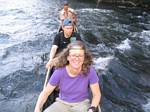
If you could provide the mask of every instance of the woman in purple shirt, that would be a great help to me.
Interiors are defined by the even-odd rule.
[[[96,109],[100,102],[101,95],[98,81],[98,77],[95,70],[92,66],[92,56],[85,46],[81,41],[76,41],[76,42],[69,44],[67,48],[62,51],[61,53],[58,57],[56,63],[56,69],[52,75],[47,85],[43,91],[41,93],[38,99],[34,112],[40,112],[41,109],[48,97],[58,85],[60,91],[59,96],[54,103],[47,108],[44,112],[95,112]],[[89,95],[91,89],[92,95],[92,100],[90,103],[89,99]]]

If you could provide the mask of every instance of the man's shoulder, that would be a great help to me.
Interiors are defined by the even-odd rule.
[[[68,8],[69,11],[74,12],[75,12],[75,10],[71,8]]]
[[[61,14],[63,14],[64,13],[64,9],[62,9],[58,12]]]
[[[63,32],[59,32],[55,35],[58,36],[63,36]]]
[[[77,32],[74,32],[71,34],[79,36],[81,35]]]
[[[60,32],[56,34],[54,38],[55,42],[56,40],[59,41],[64,37],[63,32]]]
[[[73,32],[72,36],[77,38],[75,39],[77,40],[82,40],[80,34],[76,32]]]
[[[64,32],[62,31],[57,34],[57,38],[61,39],[64,38]]]

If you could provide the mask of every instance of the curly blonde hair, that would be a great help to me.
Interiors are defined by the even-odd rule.
[[[82,41],[76,41],[72,43],[71,43],[66,47],[68,48],[65,48],[59,55],[58,53],[57,59],[55,65],[56,69],[57,68],[63,67],[69,64],[69,60],[68,62],[67,57],[69,56],[69,52],[72,48],[73,50],[73,47],[77,46],[84,50],[84,61],[82,67],[82,72],[85,74],[87,74],[90,66],[93,62],[93,58],[91,53],[86,47],[83,43]]]

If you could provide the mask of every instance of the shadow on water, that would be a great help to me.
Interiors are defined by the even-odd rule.
[[[110,110],[122,112],[144,112],[143,108],[141,104],[143,104],[147,103],[146,99],[148,91],[150,90],[150,85],[148,80],[150,79],[150,76],[146,74],[133,71],[124,66],[124,63],[120,62],[119,61],[114,59],[109,63],[108,70],[103,76],[102,74],[103,84],[103,97],[104,97],[102,101],[103,101],[104,111],[108,112]]]
[[[38,92],[41,91],[41,88],[43,85],[42,79],[43,81],[44,76],[42,74],[38,75],[33,72],[29,72],[21,70],[20,70],[10,74],[10,75],[0,79],[0,98],[1,112],[6,112],[10,111],[12,112],[19,111],[17,112],[22,111],[27,112],[31,111],[31,107],[33,111],[33,105],[35,101],[35,97],[37,97]],[[28,108],[30,108],[30,110],[25,110]],[[40,79],[41,81],[39,81]]]

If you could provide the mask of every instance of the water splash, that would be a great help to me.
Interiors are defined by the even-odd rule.
[[[141,34],[140,39],[141,37],[144,41],[145,46],[146,45],[150,45],[150,31],[146,31],[144,30]]]
[[[110,56],[106,57],[99,57],[98,59],[94,59],[94,62],[95,66],[94,64],[95,68],[103,70],[107,70],[107,67],[112,59],[114,59],[114,57],[113,56]]]
[[[117,48],[124,51],[124,50],[128,50],[132,48],[131,47],[129,43],[130,43],[130,40],[128,38],[124,40],[124,42],[123,40],[121,44],[116,47]]]
[[[144,105],[143,106],[143,110],[144,108],[145,112],[150,112],[150,99],[148,99],[148,103]]]

